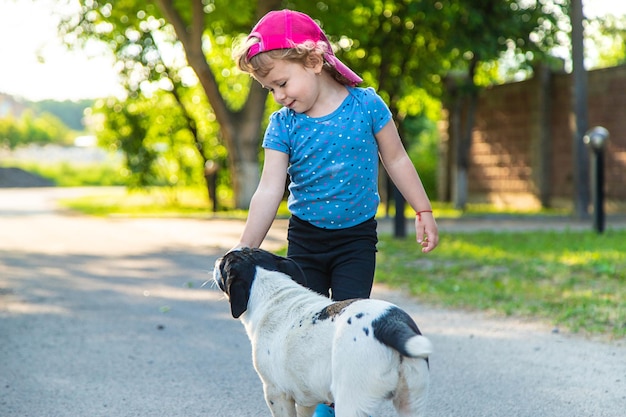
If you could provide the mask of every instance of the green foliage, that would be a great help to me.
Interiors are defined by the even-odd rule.
[[[19,144],[24,141],[24,136],[18,123],[13,117],[5,117],[0,119],[0,147],[7,147],[11,149],[15,148]]]
[[[112,151],[121,151],[125,154],[127,171],[127,185],[132,188],[153,185],[173,185],[188,178],[184,178],[184,170],[179,170],[173,157],[171,143],[179,137],[180,127],[180,117],[176,118],[170,108],[172,103],[165,94],[159,94],[150,99],[143,98],[129,99],[124,104],[112,99],[98,103],[98,110],[106,116],[104,125],[98,132],[99,142],[101,146]],[[183,178],[179,178],[179,172],[183,172]],[[184,145],[178,149],[183,150]],[[159,99],[164,95],[164,100]]]
[[[218,139],[219,126],[195,75],[186,62],[181,43],[156,6],[150,2],[130,1],[104,3],[82,2],[80,18],[62,23],[62,30],[69,34],[80,34],[75,41],[79,42],[95,38],[108,44],[117,58],[122,80],[128,92],[128,98],[102,100],[96,104],[96,112],[105,116],[105,122],[97,132],[100,143],[110,149],[119,150],[125,152],[129,186],[144,187],[152,185],[182,186],[202,183],[204,160],[216,161],[222,168],[226,166],[226,150]],[[220,90],[226,99],[231,98],[234,105],[242,106],[245,95],[241,94],[243,75],[228,77],[233,66],[227,47],[232,42],[225,29],[242,18],[240,13],[235,17],[223,3],[218,9],[212,2],[204,6],[204,12],[212,17],[210,25],[215,31],[205,37],[206,58],[212,67],[220,84]],[[186,20],[193,17],[191,2],[179,1],[174,4]],[[219,173],[220,183],[228,180]],[[241,13],[246,9],[241,1]]]
[[[547,55],[567,34],[567,2],[559,0],[539,0],[535,2],[520,2],[516,0],[490,1],[460,0],[442,0],[434,2],[423,0],[360,0],[338,2],[317,2],[293,1],[288,4],[304,11],[319,19],[339,50],[338,55],[363,76],[366,82],[387,93],[390,97],[412,95],[416,90],[423,89],[433,96],[441,96],[442,81],[449,72],[455,70],[467,71],[472,62],[495,62],[508,52],[518,58],[517,65],[529,67]]]
[[[439,136],[436,128],[436,124],[429,118],[423,116],[419,117],[415,117],[405,120],[405,138],[408,145],[407,151],[417,170],[428,196],[432,199],[437,195],[437,149],[439,141]]]
[[[497,59],[507,51],[519,59],[519,65],[533,62],[557,43],[564,2],[559,0],[539,0],[535,2],[454,0],[429,1],[425,0],[349,0],[324,2],[264,0],[216,0],[202,3],[184,0],[165,3],[131,0],[105,2],[81,1],[80,15],[63,22],[61,26],[65,38],[79,43],[95,39],[105,42],[117,57],[119,70],[128,93],[130,105],[170,92],[175,99],[166,111],[163,102],[156,106],[185,122],[199,152],[196,169],[187,166],[195,160],[187,155],[189,141],[178,137],[185,129],[174,119],[169,141],[145,120],[156,121],[148,112],[153,106],[140,106],[143,112],[118,110],[110,124],[123,133],[117,148],[129,152],[128,163],[133,185],[193,183],[186,180],[200,173],[205,159],[217,160],[226,168],[226,155],[222,152],[227,145],[233,161],[253,158],[257,153],[258,140],[249,126],[239,131],[240,126],[256,118],[255,110],[265,95],[249,95],[250,78],[236,71],[230,55],[233,41],[248,32],[261,13],[281,7],[290,7],[306,12],[319,21],[338,50],[338,56],[364,77],[365,85],[374,86],[387,101],[400,126],[400,131],[409,146],[417,135],[406,134],[405,120],[424,116],[434,120],[439,118],[439,100],[443,94],[443,80],[451,70],[468,71],[482,86],[498,76]],[[171,149],[168,159],[153,146],[156,135]],[[220,172],[220,182],[228,181],[228,173]],[[211,98],[214,111],[209,109],[207,97]],[[180,153],[174,150],[180,143],[183,147]],[[198,74],[191,73],[190,63]],[[238,170],[230,167],[231,176]],[[222,139],[221,148],[214,144]],[[104,142],[114,141],[110,136]]]
[[[102,2],[81,0],[81,10],[78,18],[70,18],[61,24],[61,33],[70,34],[67,38],[72,45],[94,39],[104,42],[111,48],[117,59],[122,81],[131,95],[146,94],[159,89],[170,91],[177,86],[186,87],[197,84],[197,78],[186,61],[181,40],[176,37],[171,23],[155,3],[141,0],[133,1]],[[250,28],[255,9],[254,2],[243,0],[214,0],[202,6],[206,29],[203,40],[204,57],[210,65],[222,94],[228,100],[232,100],[235,107],[241,106],[245,98],[244,89],[249,77],[235,72],[235,67],[230,55],[234,37]],[[196,11],[191,0],[178,0],[172,4],[177,12],[189,27]]]
[[[18,119],[11,116],[0,118],[0,146],[12,149],[30,144],[42,144],[52,143],[65,144],[70,143],[72,139],[70,130],[57,118],[49,113],[45,113],[36,117],[32,111],[27,111]]]
[[[489,232],[444,234],[436,251],[426,256],[419,253],[416,245],[382,236],[379,246],[377,281],[406,289],[425,302],[456,308],[466,308],[495,311],[506,315],[538,317],[576,332],[613,334],[616,338],[626,336],[626,307],[623,302],[626,296],[626,231],[612,230],[600,235],[593,232],[549,231],[514,233]]]
[[[143,144],[151,124],[149,119],[137,110],[143,107],[131,102],[124,105],[114,102],[109,102],[108,106],[100,107],[106,117],[103,129],[98,133],[100,146],[112,151],[124,151],[126,158],[126,164],[128,171],[128,187],[137,187],[149,185],[156,181],[157,174],[152,164],[157,159],[157,151],[147,143]]]
[[[626,16],[620,16],[608,15],[606,16],[597,18],[585,22],[585,31],[587,50],[587,57],[594,68],[601,68],[620,65],[626,63],[626,44],[623,39],[626,39]]]
[[[125,154],[127,171],[127,185],[134,188],[153,186],[186,186],[204,184],[202,155],[220,164],[225,158],[225,149],[218,143],[215,133],[215,124],[211,114],[206,112],[206,103],[202,103],[202,95],[192,89],[187,89],[187,96],[180,98],[199,105],[195,107],[190,104],[189,109],[198,113],[194,118],[198,121],[196,128],[207,135],[207,140],[202,142],[203,148],[199,151],[181,109],[173,95],[167,92],[155,92],[151,97],[141,96],[130,98],[123,102],[115,99],[102,100],[97,103],[96,111],[104,115],[104,122],[97,132],[100,145],[111,151],[121,151]]]

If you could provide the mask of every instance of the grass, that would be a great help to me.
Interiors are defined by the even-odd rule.
[[[97,216],[156,217],[214,217],[245,220],[248,212],[244,210],[221,210],[214,214],[205,188],[201,187],[191,188],[181,188],[153,187],[145,189],[129,190],[121,187],[117,189],[105,188],[92,194],[76,198],[61,200],[60,202],[64,207],[84,214]],[[278,216],[288,217],[288,210],[284,201],[278,210]],[[229,198],[223,196],[220,200],[224,201]]]
[[[626,337],[626,231],[610,230],[601,235],[593,232],[558,231],[528,232],[486,232],[446,235],[436,250],[429,255],[421,255],[412,242],[381,236],[380,240],[376,281],[395,287],[405,289],[424,302],[456,309],[486,310],[510,316],[526,316],[540,319],[576,332],[588,334],[602,334],[617,338]]]
[[[176,187],[172,188],[164,187],[152,187],[147,189],[127,190],[123,188],[116,190],[108,188],[90,195],[62,202],[66,207],[86,214],[100,216],[114,215],[119,216],[141,216],[164,217],[172,216],[185,217],[205,217],[209,215],[232,219],[245,219],[248,212],[244,210],[226,209],[213,214],[205,187],[188,188]],[[441,203],[434,203],[434,208],[438,218],[448,218],[500,216],[530,217],[539,215],[544,216],[564,215],[563,211],[551,210],[525,210],[527,211],[497,209],[492,206],[470,204],[464,211],[453,208],[451,204]],[[289,211],[285,200],[279,207],[277,216],[285,218],[289,216]],[[229,192],[222,192],[218,199],[229,207],[232,197]],[[381,203],[377,216],[385,216],[385,206]],[[408,207],[405,214],[407,219],[413,218],[415,214]],[[395,211],[392,207],[389,215],[394,216]]]
[[[96,193],[76,198],[61,200],[61,204],[68,209],[95,216],[157,217],[190,217],[207,216],[210,212],[210,205],[205,191],[196,189],[183,189],[151,188],[143,190],[129,190],[121,187],[117,189],[108,188]]]

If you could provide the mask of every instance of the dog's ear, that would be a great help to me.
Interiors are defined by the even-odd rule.
[[[256,266],[244,257],[244,251],[233,251],[225,255],[222,264],[222,277],[225,277],[224,282],[224,291],[228,296],[231,307],[231,313],[234,318],[238,318],[247,310],[247,306],[250,294],[250,289],[256,273]]]
[[[231,313],[234,318],[238,318],[246,311],[250,293],[250,286],[247,281],[239,280],[235,280],[237,281],[232,281],[229,290],[229,300],[231,307]]]
[[[303,286],[307,286],[307,281],[304,273],[300,266],[293,260],[289,258],[281,258],[278,264],[279,271],[288,275],[295,281]]]

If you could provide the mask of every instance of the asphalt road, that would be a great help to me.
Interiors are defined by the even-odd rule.
[[[241,222],[210,220],[91,218],[56,211],[55,200],[59,195],[82,191],[50,189],[0,189],[0,416],[40,417],[213,416],[222,417],[271,416],[263,401],[261,385],[252,367],[249,342],[240,323],[230,317],[227,302],[213,285],[201,286],[208,278],[214,259],[233,245],[242,227]],[[594,341],[553,331],[551,325],[491,317],[481,314],[432,309],[397,292],[376,286],[374,297],[391,300],[406,309],[435,344],[435,352],[431,358],[432,385],[427,416],[452,417],[622,417],[626,416],[626,342]],[[284,244],[284,222],[277,223],[264,247],[273,249]],[[392,409],[385,406],[376,417],[393,417]]]

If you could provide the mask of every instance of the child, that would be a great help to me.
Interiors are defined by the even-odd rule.
[[[336,300],[370,297],[374,277],[377,236],[375,216],[379,202],[378,188],[378,154],[393,181],[416,213],[416,238],[424,253],[432,251],[438,244],[438,230],[429,201],[420,179],[402,144],[389,109],[373,89],[355,87],[363,80],[336,58],[323,31],[309,16],[295,11],[282,10],[270,12],[260,20],[234,56],[240,69],[249,73],[273,94],[275,100],[284,107],[272,115],[264,137],[265,160],[259,185],[251,200],[248,219],[237,247],[260,247],[273,221],[282,198],[288,174],[290,179],[288,205],[291,215],[288,232],[288,255],[304,269],[310,289]]]

